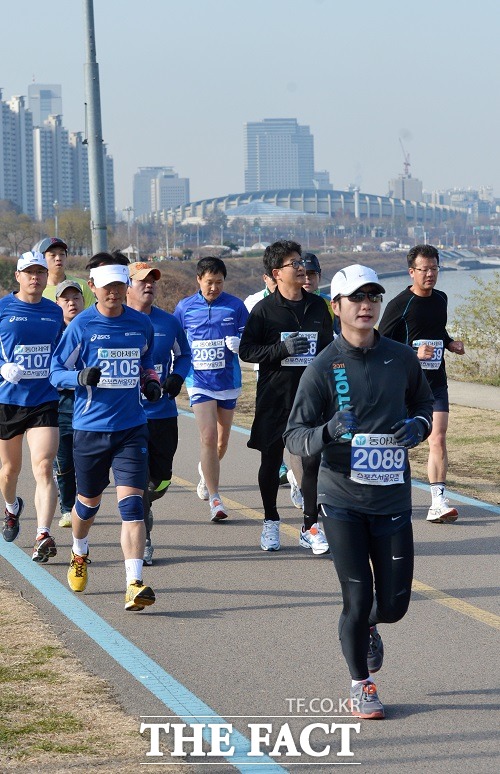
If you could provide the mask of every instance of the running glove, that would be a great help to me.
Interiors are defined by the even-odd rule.
[[[352,409],[353,409],[353,406],[347,405],[341,411],[337,411],[329,421],[327,425],[327,431],[332,441],[338,441],[345,433],[355,433],[359,426],[359,421]]]
[[[142,370],[140,382],[141,391],[145,398],[150,402],[156,402],[162,397],[162,390],[158,375],[154,369]]]
[[[163,394],[167,394],[169,398],[173,399],[178,396],[179,393],[183,384],[184,380],[179,374],[172,373],[163,381],[162,388]]]
[[[309,350],[309,340],[304,336],[299,334],[299,332],[295,332],[290,334],[283,342],[287,355],[293,356],[307,353]]]
[[[426,429],[423,422],[416,418],[402,419],[392,426],[391,430],[394,434],[394,438],[400,446],[407,448],[414,448],[423,441]]]
[[[25,370],[23,366],[15,363],[7,362],[2,365],[0,369],[0,373],[4,380],[9,382],[13,384],[17,384],[23,377]]]
[[[236,354],[239,352],[240,340],[239,336],[225,336],[225,345],[232,353]]]
[[[100,380],[101,374],[101,369],[97,367],[87,367],[78,372],[78,378],[77,376],[78,383],[82,386],[96,386]]]

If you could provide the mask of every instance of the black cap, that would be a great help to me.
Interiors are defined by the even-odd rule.
[[[318,259],[316,255],[310,252],[305,252],[307,253],[302,253],[302,258],[305,264],[305,271],[314,271],[321,275],[321,267]]]

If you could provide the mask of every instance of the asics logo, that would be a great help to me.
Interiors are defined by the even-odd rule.
[[[17,316],[12,316],[9,320],[9,322],[26,321],[29,319],[27,317]]]
[[[90,339],[90,341],[100,340],[105,339],[110,339],[110,335],[104,334],[93,334]]]

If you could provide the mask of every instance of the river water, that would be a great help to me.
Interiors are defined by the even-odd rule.
[[[495,273],[500,277],[500,271],[495,269],[482,269],[478,271],[458,270],[444,270],[440,272],[436,287],[446,293],[448,297],[448,319],[450,323],[462,304],[466,303],[470,290],[476,287],[475,277],[480,277],[485,283],[493,280]],[[385,277],[380,281],[386,290],[383,306],[406,287],[411,284],[409,275]]]

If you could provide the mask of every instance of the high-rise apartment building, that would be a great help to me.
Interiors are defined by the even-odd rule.
[[[73,205],[72,196],[72,181],[69,136],[68,132],[62,125],[62,117],[58,115],[51,115],[43,125],[35,127],[33,133],[34,155],[35,205],[36,218],[41,221],[54,215],[54,205],[61,210],[69,208]]]
[[[188,178],[180,178],[172,167],[141,167],[134,176],[133,189],[133,206],[135,218],[165,209],[170,209],[188,203],[190,194]]]
[[[408,176],[401,175],[396,179],[389,180],[389,191],[388,195],[393,198],[403,199],[410,201],[423,201],[423,183],[419,179]]]
[[[4,102],[0,90],[0,199],[6,199],[19,207],[21,211],[33,217],[35,209],[34,201],[33,156],[33,129],[31,112],[26,109],[24,97],[15,95],[9,102]]]
[[[296,119],[274,118],[245,124],[245,191],[249,192],[287,188],[312,188],[314,177],[314,139],[309,127],[299,125]]]
[[[28,86],[28,105],[33,117],[33,126],[40,126],[52,115],[62,115],[62,106],[61,85],[49,84],[39,84],[33,83]]]

